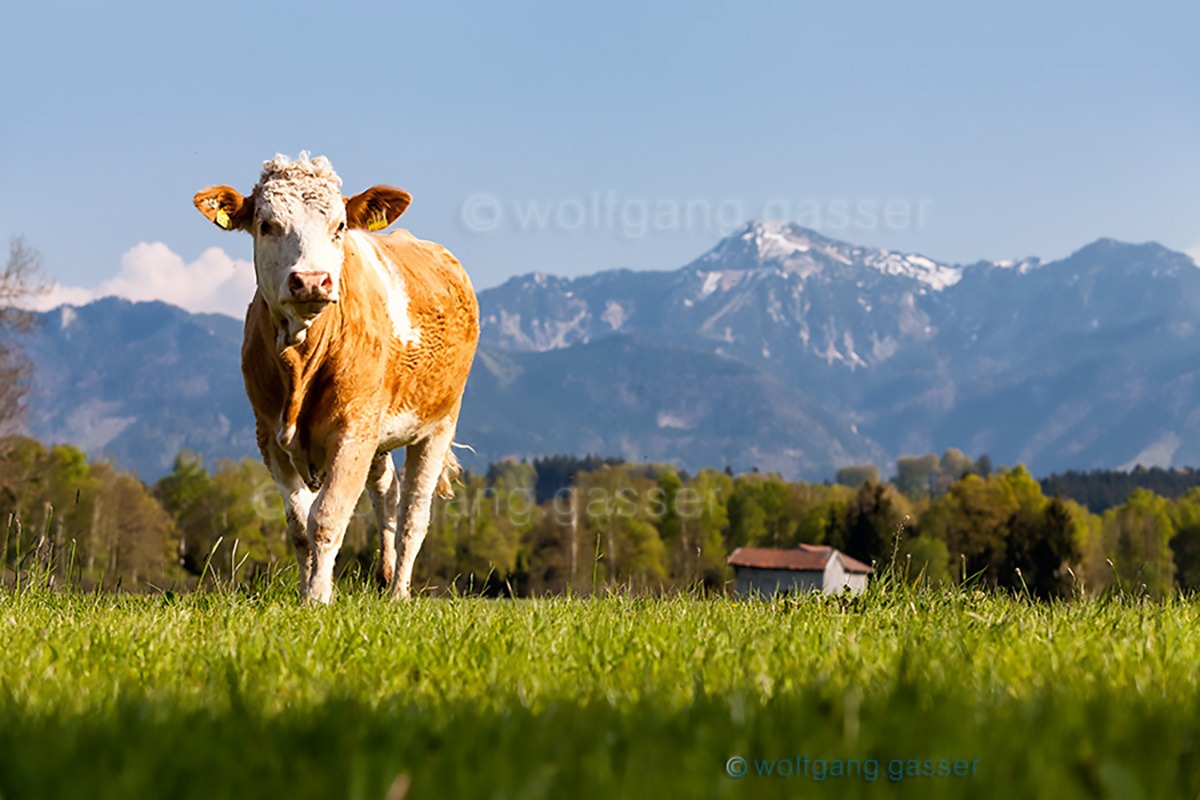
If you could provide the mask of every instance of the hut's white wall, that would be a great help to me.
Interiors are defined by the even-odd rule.
[[[742,596],[754,594],[765,596],[783,593],[798,593],[823,590],[823,573],[816,571],[800,571],[776,569],[764,569],[749,567],[735,567],[735,592]]]
[[[800,593],[812,591],[822,591],[827,594],[841,593],[846,586],[854,595],[866,590],[868,578],[866,574],[848,573],[836,557],[830,559],[823,572],[813,570],[805,571],[735,566],[735,593],[742,596],[753,595],[770,596],[783,593]]]

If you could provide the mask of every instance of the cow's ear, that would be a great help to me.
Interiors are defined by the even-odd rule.
[[[247,199],[231,187],[222,185],[206,188],[195,194],[193,201],[197,209],[207,218],[215,224],[225,230],[248,229],[254,213],[253,196]]]
[[[349,228],[376,231],[387,227],[402,215],[411,202],[411,195],[406,191],[386,186],[375,186],[346,200],[347,224]]]

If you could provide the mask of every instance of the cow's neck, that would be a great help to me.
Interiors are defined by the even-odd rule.
[[[289,343],[288,320],[275,320],[276,351],[282,379],[283,397],[280,419],[280,442],[295,461],[303,456],[306,465],[308,458],[301,453],[304,444],[297,439],[296,432],[305,405],[314,395],[313,385],[329,364],[352,363],[362,357],[363,351],[359,339],[366,330],[365,322],[355,311],[355,299],[363,300],[368,289],[358,268],[358,261],[348,252],[342,269],[339,290],[340,301],[329,305],[314,319],[299,342]],[[302,476],[307,469],[300,469]]]
[[[284,346],[277,350],[278,362],[282,380],[283,400],[280,412],[278,442],[289,456],[298,472],[309,485],[316,484],[309,470],[309,458],[305,451],[309,443],[303,442],[297,434],[300,429],[300,417],[303,412],[305,399],[311,396],[311,387],[320,372],[327,356],[330,337],[325,330],[331,320],[326,321],[321,318],[337,316],[337,306],[326,307],[310,327],[308,334],[297,344]],[[286,328],[277,329],[277,342],[285,335]]]

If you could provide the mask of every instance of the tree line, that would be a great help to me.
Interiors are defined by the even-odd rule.
[[[518,596],[622,590],[651,593],[678,590],[725,591],[732,577],[725,558],[739,546],[790,548],[802,543],[824,544],[911,580],[937,584],[963,582],[1045,598],[1095,594],[1114,589],[1157,595],[1200,587],[1200,487],[1170,499],[1142,487],[1099,514],[1063,495],[1051,495],[1022,467],[998,468],[952,452],[900,460],[895,478],[883,482],[876,467],[847,467],[832,484],[787,481],[774,474],[707,469],[691,474],[671,466],[565,456],[492,464],[486,472],[466,473],[452,500],[438,500],[416,569],[415,582],[428,590]],[[150,486],[104,462],[90,463],[79,449],[15,436],[0,442],[0,546],[5,584],[33,575],[52,584],[137,591],[189,590],[205,584],[237,585],[295,566],[282,509],[267,469],[257,460],[225,460],[209,466],[193,453],[180,453],[168,475]],[[374,516],[364,495],[348,527],[338,574],[367,581],[377,557]]]
[[[1174,500],[1200,485],[1200,473],[1188,467],[1167,469],[1139,465],[1129,471],[1095,470],[1086,472],[1075,470],[1053,474],[1041,480],[1042,490],[1048,494],[1059,494],[1074,499],[1095,513],[1101,513],[1110,508],[1125,503],[1136,489],[1147,489],[1158,495]]]

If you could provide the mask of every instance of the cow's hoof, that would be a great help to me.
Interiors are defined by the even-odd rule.
[[[305,594],[305,604],[311,606],[318,606],[329,605],[332,599],[332,584],[325,584],[323,585],[310,583]]]
[[[382,568],[377,568],[374,572],[373,576],[375,587],[382,593],[386,593],[392,586],[394,577]]]

